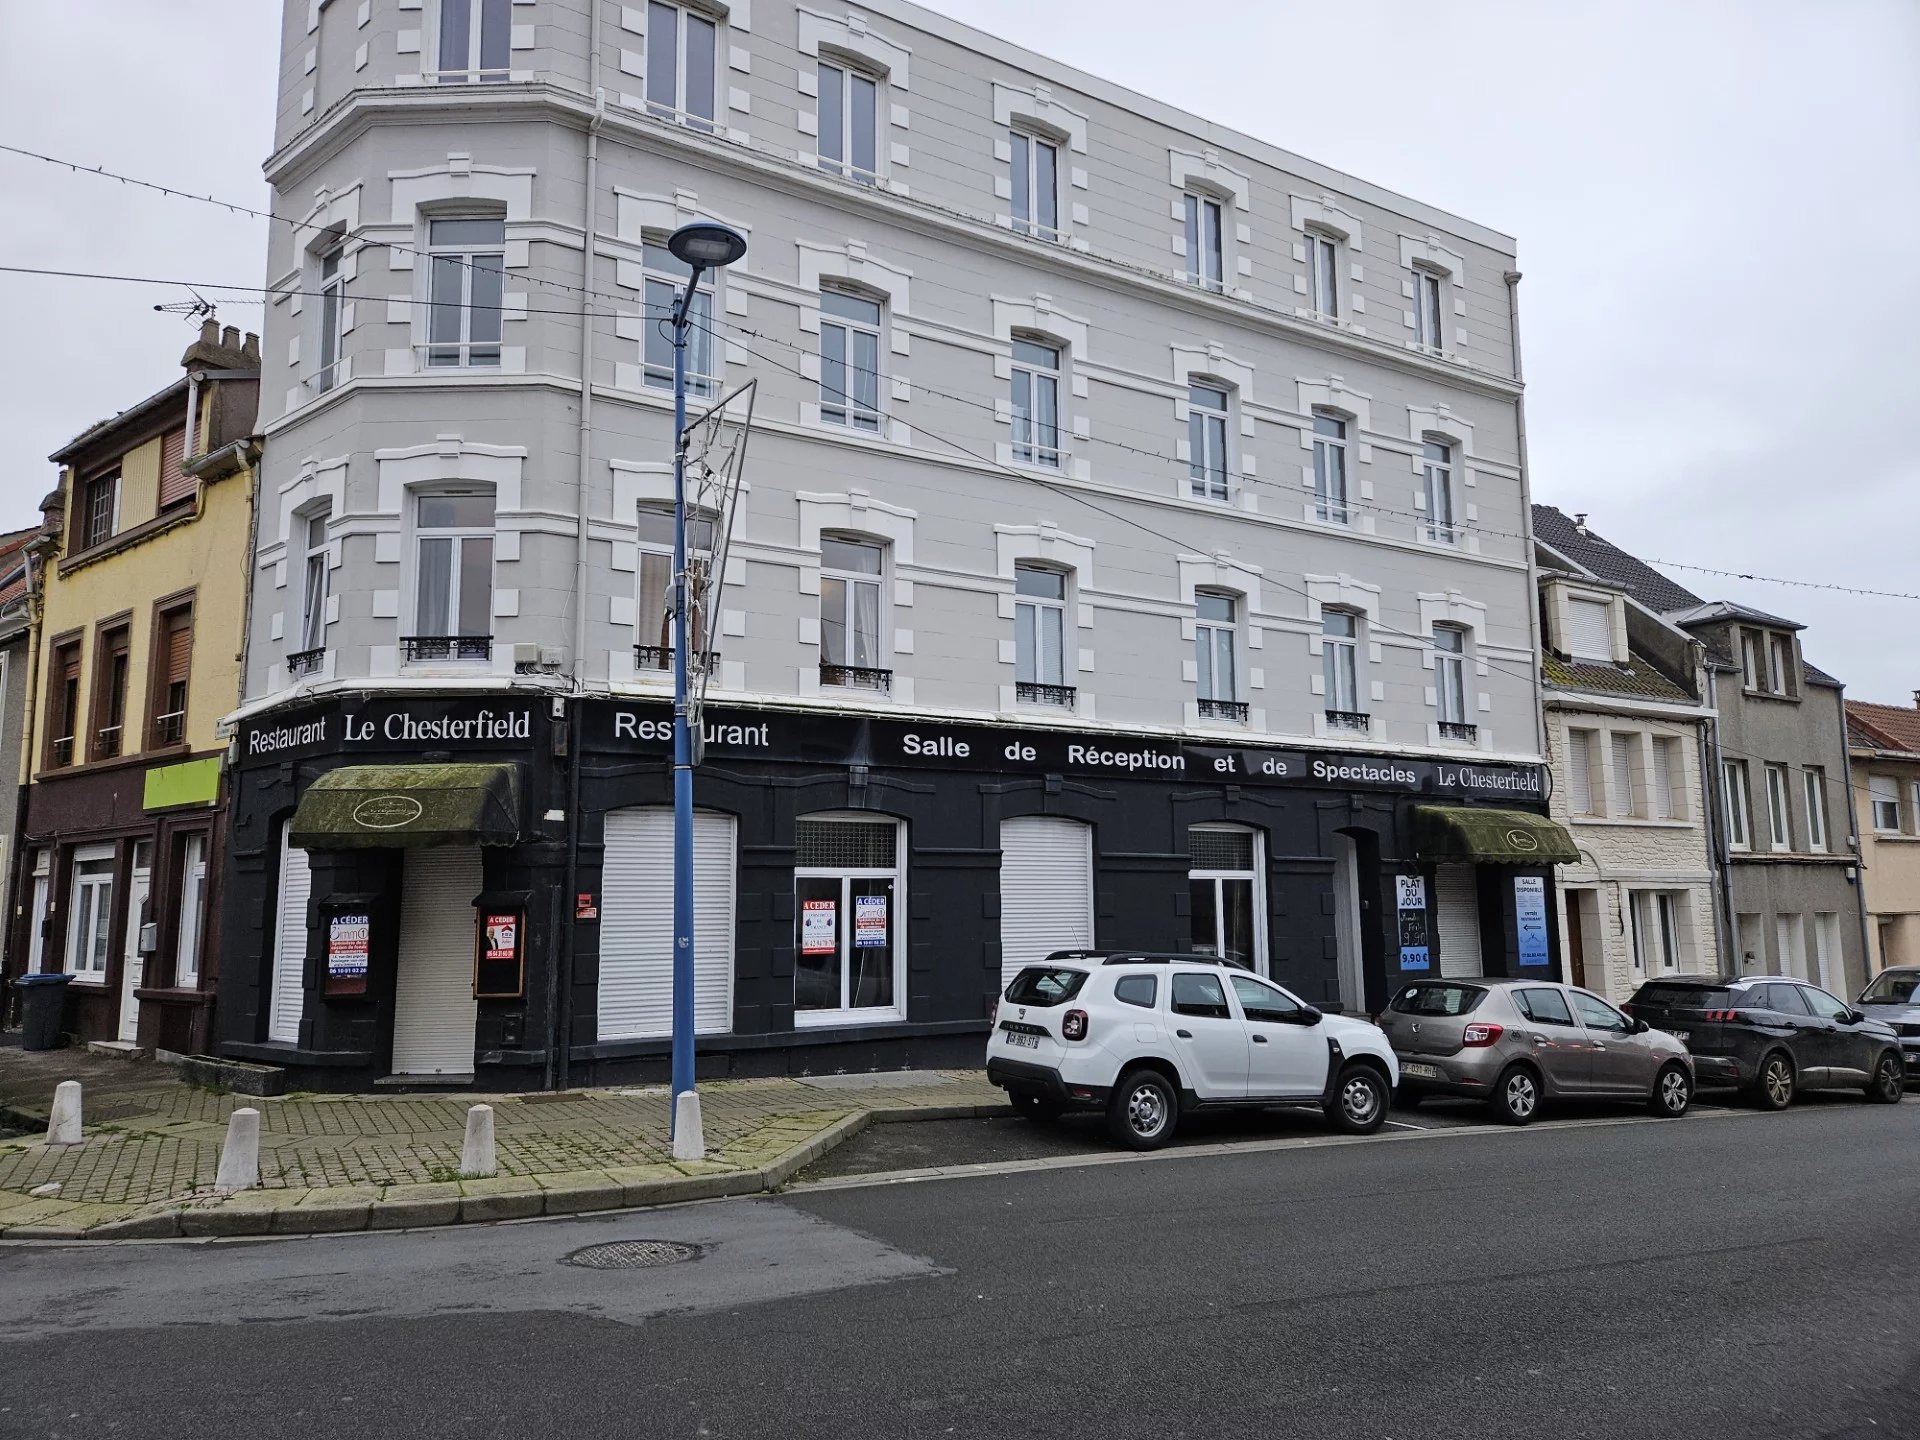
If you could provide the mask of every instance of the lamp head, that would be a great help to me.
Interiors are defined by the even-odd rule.
[[[681,227],[670,236],[667,243],[670,253],[695,270],[720,269],[735,263],[746,253],[748,242],[742,234],[728,226],[712,221],[697,221]]]

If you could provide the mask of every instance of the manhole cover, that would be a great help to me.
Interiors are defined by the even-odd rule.
[[[651,1240],[596,1244],[573,1252],[566,1257],[566,1263],[587,1268],[606,1269],[650,1268],[668,1265],[698,1258],[702,1252],[699,1246],[683,1243]]]

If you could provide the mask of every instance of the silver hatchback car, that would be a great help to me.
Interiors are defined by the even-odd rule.
[[[1499,1119],[1519,1126],[1531,1122],[1544,1102],[1571,1099],[1626,1099],[1643,1101],[1655,1116],[1676,1117],[1686,1114],[1694,1089],[1694,1063],[1683,1041],[1628,1017],[1600,997],[1578,987],[1551,982],[1495,978],[1421,980],[1403,986],[1377,1020],[1400,1062],[1399,1102],[1407,1105],[1432,1094],[1484,1099]]]

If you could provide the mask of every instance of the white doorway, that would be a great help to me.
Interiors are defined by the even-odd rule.
[[[1364,970],[1360,900],[1358,850],[1355,838],[1345,834],[1334,834],[1335,862],[1332,882],[1337,951],[1337,968],[1342,1010],[1357,1014],[1365,1014]]]
[[[477,847],[408,849],[404,860],[391,1071],[400,1076],[469,1076],[473,1073],[477,1006],[473,991],[476,916],[473,903],[483,887],[481,855]]]
[[[136,992],[143,982],[145,959],[140,946],[142,917],[150,891],[151,847],[147,841],[136,842],[127,903],[118,1040],[130,1044],[137,1042],[139,1003]]]

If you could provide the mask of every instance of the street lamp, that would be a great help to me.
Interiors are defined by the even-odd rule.
[[[673,786],[674,804],[672,1007],[672,1153],[676,1160],[705,1159],[703,1127],[695,1084],[694,943],[692,821],[693,747],[688,715],[689,603],[687,578],[685,469],[686,447],[686,357],[691,308],[702,273],[736,263],[747,251],[747,238],[726,225],[701,220],[681,227],[668,238],[668,251],[691,269],[688,280],[672,311],[674,358],[674,560],[673,564],[674,668]]]

